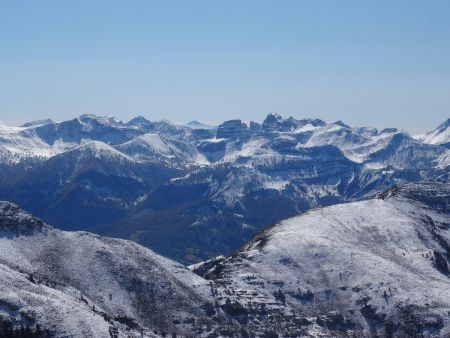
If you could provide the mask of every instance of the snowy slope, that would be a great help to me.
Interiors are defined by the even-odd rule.
[[[153,162],[162,161],[176,165],[197,164],[207,164],[208,162],[204,156],[197,151],[196,147],[189,143],[168,139],[160,135],[151,133],[146,133],[127,142],[116,146],[116,148],[122,152],[127,154],[137,160]]]
[[[434,129],[430,131],[424,135],[419,137],[422,141],[429,144],[442,145],[450,143],[450,118],[449,118],[435,129]]]
[[[132,163],[136,161],[135,160],[123,153],[117,150],[111,146],[103,142],[99,141],[88,141],[64,153],[63,157],[64,156],[71,154],[71,156],[77,157],[78,159],[89,158],[103,159],[106,161],[124,162],[126,165],[128,161]]]
[[[301,216],[283,221],[257,236],[233,256],[211,268],[204,275],[215,281],[219,304],[226,307],[227,302],[240,310],[241,317],[258,326],[258,313],[262,307],[272,315],[284,318],[289,311],[295,319],[307,317],[307,321],[297,327],[299,335],[302,327],[309,327],[314,324],[339,332],[361,336],[377,335],[416,336],[448,336],[450,332],[450,320],[448,316],[450,309],[450,184],[421,184],[404,186],[382,194],[377,199],[338,205],[311,211]],[[278,320],[280,327],[290,324],[293,320]]]
[[[5,164],[15,164],[30,158],[48,158],[55,154],[54,153],[53,148],[40,139],[35,132],[24,127],[9,127],[0,124],[0,163]]]
[[[69,336],[110,337],[109,329],[119,330],[121,336],[141,336],[141,332],[153,337],[152,332],[202,336],[219,325],[208,317],[214,315],[213,300],[209,283],[179,264],[157,255],[151,251],[128,241],[106,238],[83,232],[64,232],[54,229],[8,202],[0,202],[0,318],[11,322],[15,325],[29,325],[33,327],[36,323],[58,336]]]

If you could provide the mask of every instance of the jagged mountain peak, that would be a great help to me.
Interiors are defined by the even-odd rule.
[[[44,227],[44,223],[39,219],[28,213],[24,211],[17,205],[7,201],[0,201],[0,232],[5,231],[9,233],[16,234],[31,233],[35,231],[40,231]]]
[[[450,144],[450,118],[446,120],[436,128],[430,131],[424,135],[419,137],[419,139],[426,143],[438,145],[441,145]]]
[[[142,116],[137,116],[128,121],[125,125],[128,127],[141,128],[145,128],[151,125],[151,121]]]
[[[310,118],[295,119],[295,118],[291,116],[287,118],[283,118],[280,114],[274,113],[270,113],[265,119],[262,123],[262,129],[267,132],[293,132],[300,131],[304,127],[308,126],[308,125],[312,128],[323,127],[327,124],[323,120]]]
[[[262,123],[262,127],[265,129],[267,129],[277,124],[278,122],[283,120],[283,118],[280,114],[273,112],[271,113],[269,113],[263,121]]]
[[[23,128],[31,127],[40,126],[38,125],[52,124],[57,123],[51,119],[47,118],[48,119],[44,119],[33,121],[27,122],[21,125],[20,127],[25,127]]]
[[[206,124],[205,124],[196,120],[192,120],[194,121],[188,122],[186,126],[192,129],[212,129],[216,127]]]
[[[278,121],[283,119],[282,115],[278,113],[274,112],[270,112],[266,117],[263,122],[266,121],[268,123],[272,122],[273,121]]]
[[[340,126],[347,129],[351,129],[351,127],[343,122],[342,120],[338,120],[338,121],[333,122],[333,124]]]
[[[238,119],[234,119],[226,121],[225,121],[219,125],[216,132],[216,136],[218,139],[223,138],[227,139],[230,138],[234,138],[242,136],[247,136],[248,134],[248,127],[246,123],[242,122],[242,120]]]
[[[120,125],[123,123],[119,121],[118,120],[117,122],[115,117],[111,115],[99,115],[86,113],[79,116],[78,119],[83,122],[92,121],[96,121],[100,123],[105,125],[114,126]]]

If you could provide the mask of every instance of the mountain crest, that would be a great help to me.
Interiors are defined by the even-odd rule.
[[[78,152],[82,154],[87,154],[91,157],[98,158],[111,159],[113,158],[130,162],[134,162],[134,160],[125,154],[112,147],[104,142],[98,141],[92,140],[94,141],[89,141],[69,151],[68,153],[72,151]]]
[[[283,118],[280,114],[272,112],[268,114],[262,123],[263,128],[264,127],[271,126],[282,120],[283,120]]]
[[[115,117],[111,115],[99,116],[100,115],[90,114],[84,114],[78,117],[79,120],[84,123],[91,123],[94,121],[100,124],[107,126],[121,126],[123,123],[119,121],[116,121]]]
[[[450,190],[450,183],[445,183],[443,182],[438,184],[433,182],[423,182],[419,184],[415,183],[409,183],[397,186],[379,194],[378,197],[382,199],[397,197],[402,197],[416,202],[422,204],[430,206],[434,209],[448,213],[450,212],[450,196],[447,194]]]
[[[446,120],[436,128],[430,131],[420,138],[423,142],[430,144],[439,145],[446,145],[450,144],[450,118]]]
[[[151,121],[147,120],[145,117],[141,116],[136,116],[138,117],[133,118],[129,121],[126,124],[127,127],[131,127],[140,128],[146,127],[150,125],[151,125]]]
[[[15,204],[5,201],[0,201],[0,231],[3,232],[4,231],[17,234],[32,233],[36,231],[40,231],[44,227],[44,223],[39,219],[28,213],[24,211]]]
[[[219,125],[219,126],[217,130],[217,138],[232,138],[241,136],[247,133],[248,132],[248,128],[246,124],[244,123],[239,119],[236,119],[232,120],[226,121]]]
[[[21,125],[20,127],[24,127],[25,128],[29,127],[33,127],[41,125],[49,124],[53,124],[56,122],[51,119],[47,118],[48,119],[45,119],[33,121],[28,122]]]

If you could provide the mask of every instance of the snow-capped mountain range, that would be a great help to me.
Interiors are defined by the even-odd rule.
[[[185,126],[178,126],[166,121],[151,122],[141,116],[134,118],[128,122],[116,121],[114,117],[86,114],[70,120],[57,123],[49,119],[29,122],[19,127],[10,127],[0,124],[0,146],[2,163],[18,163],[27,159],[46,159],[91,141],[99,141],[126,153],[140,153],[132,149],[126,150],[136,143],[155,155],[164,155],[177,158],[177,152],[184,151],[183,145],[191,145],[203,156],[187,158],[184,163],[210,164],[216,162],[231,162],[243,157],[261,155],[272,155],[278,151],[269,151],[269,147],[273,148],[271,141],[276,140],[285,147],[293,149],[330,145],[337,147],[350,159],[359,163],[367,162],[370,155],[386,147],[394,135],[408,133],[394,128],[387,128],[380,131],[375,128],[364,127],[353,128],[340,121],[328,123],[318,119],[307,119],[297,120],[291,117],[286,119],[275,113],[270,113],[261,124],[252,121],[248,125],[238,120],[227,121],[216,127],[210,126],[194,120]],[[443,145],[450,142],[450,118],[435,129],[416,138],[426,144]],[[240,147],[224,146],[230,144],[229,139],[246,140]],[[171,146],[167,143],[176,140],[183,144]],[[208,151],[207,147],[213,147],[216,143],[216,150]]]
[[[261,229],[280,220],[317,207],[367,198],[397,184],[424,180],[447,181],[449,176],[450,154],[448,147],[448,121],[423,137],[413,138],[406,132],[392,128],[383,129],[351,127],[340,121],[329,123],[321,120],[285,118],[276,114],[269,114],[262,123],[231,120],[214,127],[195,121],[183,127],[164,121],[153,122],[139,116],[125,123],[106,116],[85,115],[58,123],[48,120],[27,123],[19,127],[0,126],[0,198],[17,203],[46,221],[66,230],[84,230],[133,240],[181,262],[191,263],[221,254],[229,254]]]
[[[0,202],[0,335],[10,328],[29,327],[52,336],[118,337],[281,337],[305,336],[316,337],[380,336],[413,337],[417,336],[442,337],[450,335],[450,278],[450,196],[450,184],[440,183],[408,184],[390,189],[371,199],[311,210],[303,215],[282,221],[260,233],[229,257],[220,257],[187,268],[130,241],[108,238],[84,232],[67,232],[55,229],[9,202]]]

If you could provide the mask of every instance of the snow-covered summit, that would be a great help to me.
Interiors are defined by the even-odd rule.
[[[300,313],[311,320],[305,326],[312,325],[311,318],[316,318],[320,326],[335,330],[335,335],[378,336],[421,336],[442,337],[450,334],[450,320],[448,316],[450,309],[450,184],[409,184],[392,190],[375,199],[327,207],[310,211],[300,216],[285,220],[256,236],[238,252],[226,260],[222,260],[203,275],[222,285],[227,291],[218,289],[219,296],[226,298],[250,318],[257,312],[255,303],[272,304],[271,308],[280,315],[288,309],[297,317]]]
[[[40,125],[56,123],[54,121],[48,118],[46,119],[45,119],[33,121],[27,122],[20,126],[22,127],[32,127]]]
[[[449,144],[450,142],[450,118],[449,118],[436,128],[430,131],[424,135],[420,137],[419,137],[423,142],[431,144],[440,145]]]
[[[135,162],[132,158],[121,152],[117,150],[111,146],[103,142],[99,141],[90,141],[83,143],[79,146],[68,151],[66,154],[75,153],[82,157],[101,158],[107,160],[118,160],[128,162]]]
[[[138,116],[133,118],[125,124],[126,126],[131,127],[138,129],[144,129],[148,128],[151,124],[151,122],[142,116]]]
[[[192,129],[213,129],[216,127],[211,126],[195,120],[192,121],[186,124],[186,126]]]
[[[104,115],[104,116],[92,114],[83,114],[78,117],[78,119],[83,123],[97,123],[113,127],[119,127],[123,125],[122,121],[117,121],[115,117],[111,115]]]

